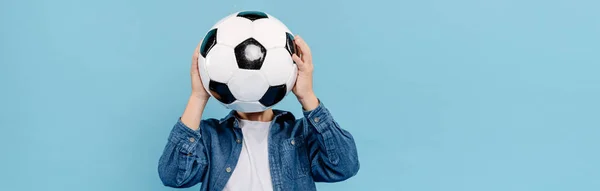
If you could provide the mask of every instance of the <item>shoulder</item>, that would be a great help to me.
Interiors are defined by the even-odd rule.
[[[203,134],[210,135],[216,135],[223,134],[225,130],[226,131],[230,131],[232,129],[226,127],[233,127],[233,122],[230,122],[226,120],[215,118],[207,118],[202,120],[201,119],[200,128],[200,129]]]
[[[214,128],[220,125],[220,120],[215,118],[208,118],[206,119],[202,119],[200,125],[201,127],[210,128]]]
[[[202,120],[201,121],[201,127],[204,127],[208,129],[217,129],[222,127],[226,127],[228,125],[233,126],[233,122],[235,118],[235,112],[232,110],[226,115],[221,118],[206,118]]]
[[[285,110],[273,109],[274,115],[274,120],[279,123],[282,123],[288,126],[295,126],[302,123],[305,119],[304,117],[297,118],[292,112]]]
[[[306,110],[302,109],[302,115],[297,119],[290,113],[292,112],[281,110],[277,110],[278,112],[286,114],[290,114],[289,115],[286,119],[291,120],[293,119],[295,123],[299,124],[316,125],[320,123],[321,122],[326,122],[330,120],[333,118],[328,108],[319,100],[319,105],[315,108],[311,110]]]
[[[285,135],[292,136],[297,136],[305,134],[307,129],[306,122],[306,118],[302,116],[296,117],[293,113],[289,111],[273,109],[275,115],[274,119],[276,124],[280,127],[280,131],[283,131]]]

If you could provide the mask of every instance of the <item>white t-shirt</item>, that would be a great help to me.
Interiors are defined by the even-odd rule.
[[[239,124],[243,134],[243,143],[241,152],[236,166],[223,191],[273,191],[269,164],[268,155],[268,139],[269,129],[271,122],[265,122],[244,120],[240,119]]]

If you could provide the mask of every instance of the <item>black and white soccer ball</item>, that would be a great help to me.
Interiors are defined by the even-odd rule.
[[[297,75],[297,67],[292,58],[292,54],[297,53],[293,35],[287,27],[279,20],[265,12],[255,11],[240,11],[227,16],[212,26],[202,41],[198,61],[199,72],[205,89],[213,97],[227,108],[242,112],[259,112],[269,109],[281,101],[291,90],[295,83]]]

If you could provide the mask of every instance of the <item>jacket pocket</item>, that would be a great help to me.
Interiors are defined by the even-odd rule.
[[[308,176],[309,172],[310,166],[307,149],[303,135],[283,140],[282,145],[281,155],[282,167],[285,175],[291,179],[295,179],[304,177]]]

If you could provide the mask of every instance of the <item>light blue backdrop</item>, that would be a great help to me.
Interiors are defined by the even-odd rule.
[[[392,0],[348,1],[318,0],[296,1],[273,0],[267,1],[217,0],[213,1],[71,0],[2,0],[0,4],[0,144],[0,190],[98,191],[119,190],[173,190],[162,186],[157,175],[157,162],[172,126],[183,110],[190,91],[188,72],[192,50],[211,25],[223,16],[238,10],[263,10],[283,20],[293,32],[303,35],[314,51],[316,92],[343,127],[353,133],[358,145],[361,169],[357,176],[343,183],[317,185],[322,190],[493,191],[571,191],[600,190],[600,14],[598,1],[565,0],[555,1],[530,0],[492,1],[456,0],[396,1]],[[290,96],[276,108],[291,110],[300,116],[300,105]],[[206,112],[208,117],[220,117],[227,111],[212,100]]]

